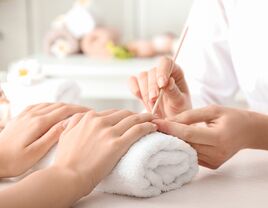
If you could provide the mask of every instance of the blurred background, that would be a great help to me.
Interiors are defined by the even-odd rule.
[[[172,54],[192,4],[192,0],[65,0],[0,0],[0,66],[2,87],[8,99],[15,109],[21,102],[20,107],[37,102],[65,100],[78,102],[85,105],[89,105],[99,110],[107,108],[126,108],[137,111],[141,109],[140,105],[130,93],[127,86],[127,78],[140,72],[154,67],[158,62],[159,56]]]

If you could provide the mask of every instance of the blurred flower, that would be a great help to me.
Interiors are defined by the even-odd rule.
[[[43,76],[41,72],[41,66],[39,62],[35,60],[31,59],[25,59],[27,60],[22,60],[16,63],[12,64],[9,70],[7,77],[7,81],[10,82],[14,82],[25,85],[30,85],[41,80],[42,80]]]

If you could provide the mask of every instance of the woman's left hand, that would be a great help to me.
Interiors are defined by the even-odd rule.
[[[223,163],[229,159],[240,150],[245,148],[264,149],[268,149],[268,117],[264,115],[249,111],[227,108],[213,105],[208,107],[194,110],[186,111],[173,118],[162,120],[156,120],[154,121],[158,126],[159,131],[175,136],[184,140],[192,146],[197,151],[200,165],[213,169],[220,167]],[[207,124],[203,126],[199,125],[190,125],[203,122]]]
[[[58,140],[64,129],[63,121],[74,114],[87,112],[89,109],[81,106],[58,103],[52,104],[48,103],[40,104],[29,107],[25,110],[17,117],[10,121],[0,134],[0,178],[17,176],[22,174],[32,167],[37,162],[41,159]]]

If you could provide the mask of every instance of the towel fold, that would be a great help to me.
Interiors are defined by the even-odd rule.
[[[67,29],[63,27],[64,28],[55,28],[50,31],[45,38],[45,50],[47,54],[51,54],[59,58],[62,58],[68,56],[68,55],[77,54],[80,50],[79,40],[74,37],[73,36]]]
[[[180,139],[158,132],[145,136],[131,147],[128,152],[121,160],[109,176],[105,179],[102,182],[97,188],[102,191],[111,193],[141,197],[150,197],[179,188],[186,183],[190,182],[197,173],[198,169],[197,155],[195,150],[189,145]]]
[[[1,85],[5,94],[11,105],[11,112],[12,116],[16,116],[28,106],[39,103],[48,102],[60,102],[78,104],[80,96],[80,91],[79,87],[75,82],[62,79],[45,79],[33,85],[22,85],[16,82],[12,82],[4,83]]]
[[[156,132],[148,135],[142,138],[132,146],[124,157],[120,161],[108,177],[107,177],[95,188],[100,191],[109,193],[139,197],[151,197],[159,195],[164,192],[167,192],[179,188],[183,185],[191,181],[198,171],[197,153],[190,145],[179,139],[162,133]],[[35,166],[35,170],[50,166],[55,155],[56,146]]]

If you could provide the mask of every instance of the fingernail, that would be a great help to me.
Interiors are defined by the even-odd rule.
[[[160,78],[159,76],[158,82],[160,83],[158,83],[160,88],[164,87],[166,83],[166,78],[162,76]]]

